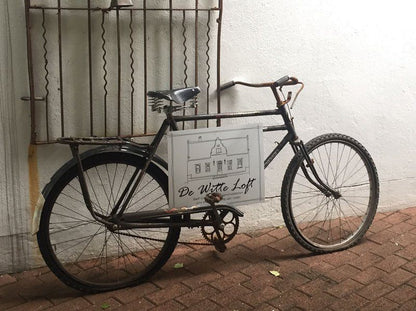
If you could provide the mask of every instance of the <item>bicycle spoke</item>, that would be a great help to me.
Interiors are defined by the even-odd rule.
[[[377,196],[378,187],[376,178],[372,178],[371,171],[374,167],[368,154],[362,146],[351,138],[338,134],[327,134],[316,138],[307,144],[305,148],[313,161],[315,169],[321,181],[336,191],[341,195],[323,193],[310,184],[305,177],[305,160],[295,157],[288,169],[285,178],[290,178],[290,188],[285,188],[282,192],[283,214],[288,225],[289,230],[298,242],[308,249],[319,252],[326,252],[345,248],[357,242],[365,232],[374,217],[375,209],[373,198]],[[289,169],[295,170],[293,174],[289,175]],[[317,182],[317,178],[313,179]]]
[[[296,185],[298,185],[311,190],[314,191],[316,191],[316,188],[314,188],[308,185],[302,184],[300,182],[296,182],[295,181]]]
[[[309,202],[309,199],[315,197],[319,196],[319,195],[318,193],[314,193],[314,195],[305,196],[293,198],[292,200],[299,200],[308,199]]]
[[[101,228],[98,228],[96,232],[91,237],[88,241],[88,242],[84,247],[76,259],[77,262],[81,257],[82,255],[90,244],[93,239],[98,235],[98,232],[103,228],[99,227]]]
[[[126,164],[125,167],[123,174],[121,178],[121,180],[116,196],[117,201],[119,199],[119,195],[122,188],[123,182],[125,179],[126,174],[128,167]],[[126,185],[124,186],[127,186],[128,182],[126,180]],[[132,176],[129,176],[131,177],[128,179],[129,181]]]
[[[94,222],[90,221],[92,222],[82,222],[82,224],[78,224],[71,226],[66,225],[65,228],[58,230],[52,230],[54,229],[53,224],[59,224],[57,223],[52,223],[51,221],[50,225],[52,225],[50,230],[51,234],[51,235],[64,232],[70,230],[82,227],[88,225],[94,224]],[[58,223],[61,224],[63,223]]]
[[[143,206],[137,211],[139,211],[143,210],[150,205],[162,198],[166,196],[165,195],[164,193],[158,196],[158,197],[154,199],[150,202]],[[155,210],[162,209],[160,208],[167,205],[167,203],[163,203],[163,205],[159,207],[155,208]],[[132,204],[132,206],[135,206],[140,200],[137,201]]]
[[[65,209],[66,210],[71,212],[74,216],[70,216],[65,214],[57,213],[59,212],[54,212],[53,214],[64,217],[69,218],[70,218],[81,221],[88,221],[91,219],[87,217],[87,216],[68,208],[63,205],[59,203],[55,203],[59,206]],[[80,216],[82,218],[77,218],[76,215]]]
[[[56,255],[59,255],[69,249],[75,248],[75,246],[79,246],[83,241],[87,241],[94,238],[95,237],[99,234],[102,234],[98,232],[102,229],[101,227],[97,229],[96,233],[92,235],[86,236],[81,237],[68,240],[57,243],[54,245],[65,244],[71,242],[77,241],[77,243],[75,243],[65,248],[60,251],[55,252]]]
[[[113,186],[108,168],[108,164],[106,164],[104,165],[105,171],[104,175],[105,175],[108,181],[108,188],[110,189],[107,189],[108,194],[109,202],[107,213],[111,208],[111,207],[115,205],[115,202],[113,190]]]
[[[299,224],[309,222],[309,223],[313,223],[314,219],[316,218],[320,211],[327,203],[328,202],[324,202],[325,200],[326,199],[322,198],[321,202],[316,206],[301,213],[296,214],[296,217],[300,217],[300,216],[304,215],[306,216],[299,221],[298,222]],[[306,218],[308,214],[313,212],[314,211],[315,211],[315,215],[313,216],[311,220],[305,221]]]
[[[76,202],[81,206],[85,206],[85,202],[80,199],[74,198],[74,197],[69,195],[66,193],[62,193],[62,195]],[[78,192],[81,197],[82,195],[82,193],[74,188],[72,185],[69,185],[70,187]],[[97,205],[92,201],[91,200],[92,205],[97,207]],[[62,203],[61,206],[63,206]],[[87,208],[86,209],[87,211]]]
[[[107,226],[95,220],[86,206],[75,168],[73,177],[65,182],[59,190],[48,220],[47,233],[50,250],[54,255],[52,260],[56,261],[62,269],[64,276],[69,283],[76,283],[77,287],[85,287],[103,290],[124,287],[142,280],[155,271],[168,257],[172,253],[179,235],[179,228],[161,228],[131,229],[124,231],[111,231],[112,226]],[[98,155],[98,160],[87,162],[83,159],[85,178],[90,195],[93,209],[108,221],[112,221],[109,213],[120,198],[133,174],[142,170],[143,161],[137,161],[137,156],[132,154],[116,153],[120,161],[113,161],[113,153]],[[143,181],[133,195],[128,205],[129,209],[148,211],[161,209],[167,206],[167,176],[150,167],[143,177]]]
[[[110,209],[111,204],[110,199],[106,190],[104,186],[104,183],[102,178],[99,172],[98,171],[97,167],[95,167],[95,170],[100,181],[100,184],[103,190],[103,192],[105,196],[107,199],[108,204],[107,205],[106,213],[108,213]]]
[[[96,202],[97,202],[95,206],[99,208],[97,209],[103,214],[107,212],[101,207],[99,199],[94,186],[93,185],[88,171],[85,171],[85,175],[87,176],[87,180],[89,181],[88,189],[89,188],[90,190],[91,188],[94,195]],[[93,202],[91,198],[91,202],[93,205]]]

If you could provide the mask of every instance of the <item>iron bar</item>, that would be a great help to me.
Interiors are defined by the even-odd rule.
[[[144,108],[143,106],[144,114],[144,134],[147,134],[148,128],[147,115],[148,117],[148,100],[147,93],[148,83],[147,52],[147,9],[146,11],[147,5],[146,0],[143,0],[143,30],[144,58],[143,62],[144,82],[144,86],[143,84],[144,90]]]
[[[36,125],[35,121],[36,119],[35,102],[34,79],[33,65],[32,52],[31,29],[31,24],[29,8],[30,6],[30,0],[25,0],[25,10],[26,26],[27,24],[26,31],[27,51],[28,65],[29,86],[30,96],[30,102],[31,124],[31,144],[35,144],[36,140]]]
[[[221,113],[221,97],[220,90],[221,76],[220,72],[221,68],[221,58],[220,60],[221,52],[221,38],[222,28],[223,4],[223,0],[219,0],[219,16],[217,20],[218,25],[217,30],[217,113]],[[217,121],[217,126],[221,126],[221,121],[219,118]]]
[[[169,70],[170,81],[169,84],[170,89],[174,88],[173,87],[173,5],[172,1],[174,0],[169,0],[169,38],[170,46],[169,51],[170,55]]]
[[[105,27],[105,14],[106,14],[103,10],[102,15],[102,19],[101,26],[102,32],[101,39],[102,37],[103,63],[103,70],[104,74],[103,76],[104,84],[103,89],[104,87],[104,136],[107,136],[107,100],[108,92],[107,87],[108,83],[107,76],[108,73],[107,68],[107,61],[106,57],[107,53],[106,48],[106,41],[105,36],[106,32]]]
[[[210,54],[209,56],[210,49],[210,45],[211,38],[210,33],[211,29],[210,25],[211,19],[211,12],[208,12],[207,31],[206,35],[207,35],[206,47],[207,47],[206,51],[207,61],[206,59],[207,71],[207,80],[206,78],[207,86],[206,94],[207,98],[206,100],[207,104],[207,113],[210,113],[210,105],[209,107],[210,101],[210,94],[209,96],[210,88],[210,77],[211,79],[210,72],[211,67],[210,64]],[[207,127],[209,127],[209,122],[207,119]]]
[[[117,59],[118,67],[117,88],[117,114],[118,112],[117,121],[118,121],[117,128],[117,135],[121,135],[121,73],[122,75],[121,68],[121,49],[120,28],[120,9],[118,8],[116,9],[117,39]]]
[[[173,9],[165,8],[119,8],[120,11],[174,11],[172,12],[179,11],[196,11],[196,9],[184,8],[171,8]],[[29,9],[32,10],[57,10],[60,8],[52,6],[48,7],[34,6],[30,6]],[[60,9],[63,11],[67,10],[72,11],[84,11],[88,10],[88,8],[80,7],[61,7]],[[94,11],[99,11],[110,12],[109,8],[105,8],[95,7],[97,8],[92,8],[89,10]],[[201,8],[197,10],[200,11],[218,11],[221,9],[217,8],[209,8],[207,9]]]
[[[55,143],[58,136],[106,136],[123,134],[127,137],[140,137],[153,135],[148,131],[153,117],[149,113],[147,93],[151,82],[156,77],[152,72],[169,74],[169,84],[161,88],[172,88],[181,81],[186,86],[203,84],[207,85],[206,95],[202,93],[199,98],[207,108],[202,111],[197,106],[183,115],[203,113],[213,111],[214,105],[212,96],[215,60],[215,31],[214,20],[221,17],[222,1],[212,0],[211,7],[202,4],[201,0],[189,0],[191,5],[181,5],[175,0],[166,1],[163,6],[150,8],[147,0],[143,0],[141,7],[114,8],[100,7],[93,0],[79,0],[77,4],[70,1],[54,0],[50,6],[40,5],[41,1],[25,0],[27,31],[27,49],[30,95],[26,99],[30,101],[31,117],[31,142],[35,144]],[[89,103],[85,107],[86,127],[76,127],[78,120],[74,119],[78,114],[68,114],[74,110],[73,91],[69,85],[76,77],[72,75],[80,69],[66,49],[73,42],[78,42],[70,48],[82,48],[75,52],[86,60],[85,67],[85,101]],[[151,53],[154,47],[150,43],[154,29],[153,17],[150,12],[161,12],[166,13],[161,20],[169,33],[164,41],[158,41],[169,55],[169,63],[157,62]],[[81,20],[81,27],[87,32],[79,35],[71,30],[71,23]],[[138,88],[143,90],[143,104],[136,108]],[[53,110],[59,120],[55,131],[49,115]],[[38,123],[40,106],[37,101],[45,100],[45,110],[42,110],[42,123]],[[52,27],[56,27],[56,45],[49,42]],[[36,97],[36,80],[46,93]],[[40,36],[39,49],[32,50],[36,35]],[[56,87],[51,86],[51,72],[57,75]],[[34,71],[34,63],[39,63],[43,70],[39,73]],[[190,126],[196,128],[205,121],[194,120]],[[40,23],[31,25],[29,21],[37,16],[40,18]],[[183,53],[175,50],[179,44],[183,45]],[[183,77],[179,77],[181,61],[183,65]],[[56,62],[51,61],[52,54],[57,56]],[[96,63],[100,64],[97,73],[95,69]],[[155,66],[166,66],[155,71]],[[138,79],[136,66],[141,72]],[[96,36],[99,46],[95,50]],[[130,115],[124,114],[123,110],[130,111]],[[207,54],[201,58],[200,52]],[[135,0],[137,6],[141,0]],[[207,121],[206,125],[215,125]],[[51,98],[58,98],[53,103]],[[110,65],[114,58],[114,66]],[[97,101],[96,95],[102,99]]]
[[[199,0],[195,0],[195,43],[195,49],[194,47],[195,53],[195,85],[197,86],[199,85],[198,66],[199,61],[198,56],[198,34],[199,26],[198,28],[199,18]],[[194,128],[198,128],[198,121],[194,121]],[[194,112],[196,114],[198,114],[198,106],[196,105]]]
[[[93,136],[94,134],[94,123],[93,116],[94,112],[93,107],[93,84],[92,79],[93,81],[92,72],[92,34],[91,13],[91,0],[88,0],[87,5],[88,3],[88,59],[89,65],[88,63],[89,77],[89,93],[90,99],[89,97],[90,103],[90,135]]]
[[[187,74],[188,69],[187,60],[188,62],[187,51],[187,47],[186,42],[187,44],[186,31],[186,13],[187,12],[183,11],[183,17],[182,21],[183,33],[182,32],[183,37],[184,57],[184,86],[187,87],[188,87],[188,82],[187,84],[188,76],[188,72]],[[182,129],[185,129],[185,123],[182,124]],[[185,108],[183,111],[183,115],[187,114],[186,113]]]
[[[50,92],[49,89],[49,74],[48,65],[49,61],[48,60],[47,39],[46,34],[47,32],[46,27],[46,23],[45,10],[42,10],[42,27],[43,31],[42,36],[44,42],[43,45],[44,54],[43,55],[44,60],[45,80],[45,115],[46,137],[47,141],[51,140],[50,139],[49,130],[49,104],[48,100]]]
[[[131,99],[130,105],[131,113],[131,135],[133,135],[134,131],[134,96],[135,90],[134,85],[135,81],[134,74],[135,73],[134,66],[134,50],[133,46],[134,42],[133,37],[133,11],[130,11],[130,22],[129,26],[130,30],[130,54],[131,82],[131,95],[130,99]]]
[[[184,59],[184,86],[187,87],[188,87],[188,82],[187,84],[188,78],[188,68],[187,61],[188,63],[187,48],[187,43],[186,30],[187,32],[186,25],[186,13],[187,12],[183,11],[183,18],[182,23],[183,31],[182,35],[183,35]]]
[[[61,137],[65,136],[64,112],[64,100],[63,79],[63,65],[62,44],[62,19],[61,4],[61,0],[58,0],[58,45],[59,53],[58,51],[59,57],[59,81],[60,89],[59,87],[60,97],[60,102],[61,122]]]

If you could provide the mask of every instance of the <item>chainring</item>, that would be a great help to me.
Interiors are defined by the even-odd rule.
[[[228,210],[224,210],[218,209],[219,214],[221,221],[221,228],[219,228],[219,231],[224,242],[224,243],[228,243],[230,241],[234,238],[238,231],[239,225],[239,216],[235,213]],[[208,242],[213,243],[217,238],[215,230],[213,226],[201,226],[201,232],[203,236]],[[213,212],[209,211],[204,215],[203,220],[207,220],[208,219],[213,220]]]

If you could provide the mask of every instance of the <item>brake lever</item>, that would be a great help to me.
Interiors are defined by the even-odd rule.
[[[292,91],[289,91],[287,97],[286,101],[285,99],[285,104],[287,104],[291,101],[292,97]]]
[[[297,83],[301,85],[301,86],[299,90],[298,90],[296,94],[293,102],[290,108],[291,109],[293,109],[294,105],[296,102],[299,95],[302,91],[304,87],[304,83],[303,82],[299,82]]]
[[[294,106],[300,93],[301,93],[304,87],[304,83],[297,80],[299,79],[293,77],[291,78],[294,84],[292,85],[300,84],[301,86],[298,91],[297,91],[292,104],[290,107],[291,110]],[[291,92],[293,91],[289,91],[287,95],[287,100],[286,98],[283,102],[282,100],[282,104],[287,104],[291,101],[293,93]],[[284,97],[284,94],[282,90],[284,86],[280,86],[279,90]],[[285,86],[287,86],[286,84]]]

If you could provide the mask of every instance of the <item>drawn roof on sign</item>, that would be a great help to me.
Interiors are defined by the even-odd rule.
[[[243,137],[224,139],[217,138],[212,140],[208,140],[188,141],[188,160],[206,159],[214,156],[221,155],[225,155],[229,156],[248,153],[248,136]]]

